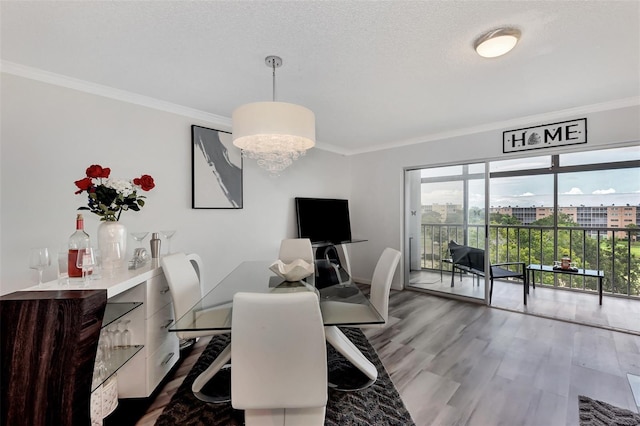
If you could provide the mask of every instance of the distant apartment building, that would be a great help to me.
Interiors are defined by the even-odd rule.
[[[624,229],[630,224],[640,224],[640,206],[627,206],[577,206],[559,207],[559,212],[568,215],[578,226],[586,228],[619,228]],[[490,208],[490,213],[497,213],[516,217],[524,225],[528,225],[533,222],[554,215],[554,209],[550,207],[525,207],[499,206]],[[462,211],[462,205],[456,204],[435,204],[421,206],[424,213],[431,211],[439,213],[443,224],[449,215],[458,214]],[[626,238],[627,234],[625,231],[615,232],[615,238]],[[614,231],[607,231],[607,237],[611,237]],[[637,236],[633,236],[634,241]]]
[[[637,208],[634,206],[607,206],[607,227],[614,228],[625,228],[631,224],[637,224]],[[624,238],[627,234],[624,232],[616,232],[616,237]]]
[[[450,204],[452,203],[442,204],[435,203],[428,205],[423,205],[422,208],[423,213],[431,211],[438,213],[440,215],[442,222],[445,222],[448,216],[460,213],[462,210],[462,206],[458,204]]]
[[[619,228],[624,229],[630,224],[638,224],[640,221],[640,207],[627,205],[628,206],[579,206],[559,207],[559,212],[568,215],[578,226],[586,228]],[[554,215],[554,209],[549,207],[502,207],[490,207],[490,213],[497,213],[514,216],[524,225],[528,225],[535,221]],[[626,238],[627,234],[625,231],[615,232],[615,238]],[[615,231],[609,231],[606,235],[610,238]]]

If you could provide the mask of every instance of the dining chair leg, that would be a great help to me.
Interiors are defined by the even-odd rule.
[[[230,401],[230,395],[226,395],[223,397],[210,396],[203,393],[202,392],[203,387],[231,360],[231,345],[229,344],[218,356],[194,381],[192,385],[192,390],[195,396],[202,401],[215,403],[228,402]]]
[[[359,387],[358,390],[368,387],[376,381],[378,376],[377,368],[372,364],[341,330],[336,326],[325,326],[325,339],[335,350],[346,358],[349,362],[366,376],[369,380],[367,383]],[[337,387],[330,384],[328,385],[331,387]]]

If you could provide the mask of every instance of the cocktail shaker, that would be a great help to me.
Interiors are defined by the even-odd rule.
[[[152,233],[152,237],[150,241],[151,254],[152,258],[156,259],[160,257],[161,239],[160,241],[159,234],[157,233]]]

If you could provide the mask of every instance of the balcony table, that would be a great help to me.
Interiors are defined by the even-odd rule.
[[[529,292],[528,285],[529,282],[533,282],[534,274],[536,272],[547,272],[559,274],[574,275],[589,277],[594,277],[598,278],[599,305],[602,305],[603,297],[603,284],[604,272],[601,270],[584,269],[578,268],[574,270],[567,270],[556,268],[550,265],[531,264],[527,266],[527,275],[531,272],[531,277],[527,281],[526,289],[524,297],[525,305],[528,292]]]

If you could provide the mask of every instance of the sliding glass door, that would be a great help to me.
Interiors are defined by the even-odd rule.
[[[450,241],[483,249],[485,248],[486,199],[485,188],[485,163],[478,163],[452,166],[407,170],[405,174],[406,208],[405,219],[409,253],[406,267],[409,279],[406,287],[480,300],[485,300],[485,280],[469,274],[459,274],[453,277],[449,257],[448,246]]]

